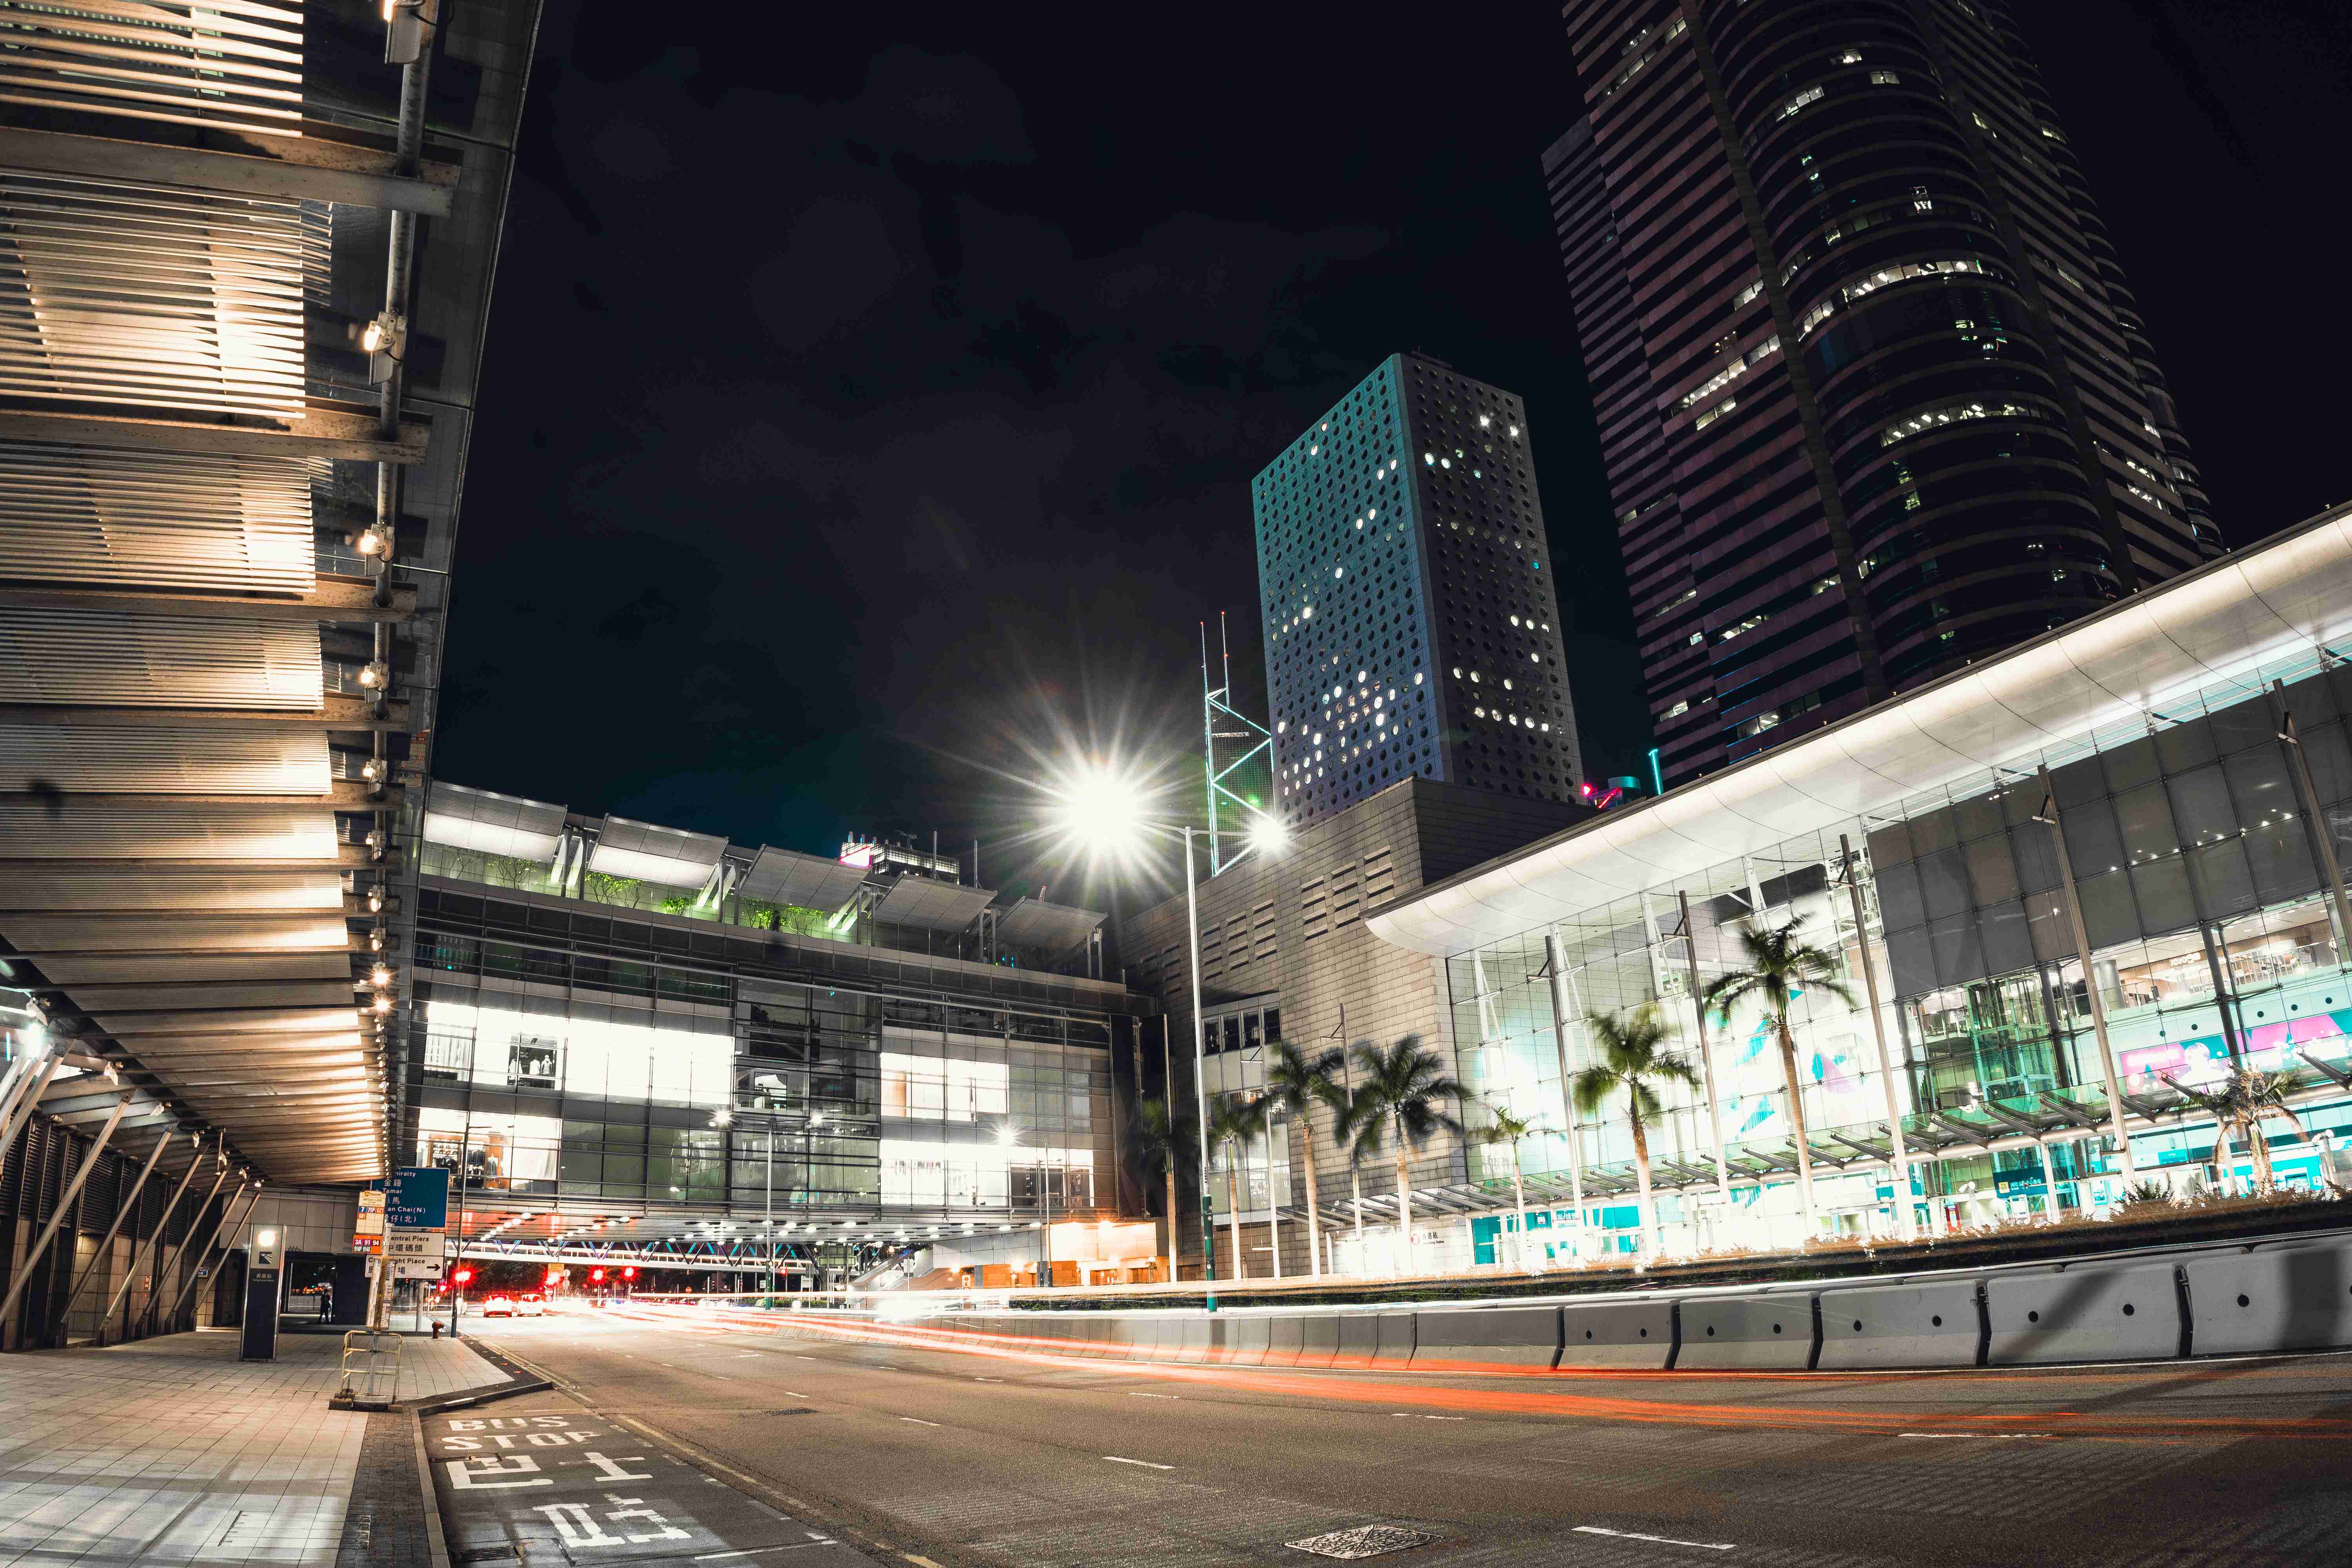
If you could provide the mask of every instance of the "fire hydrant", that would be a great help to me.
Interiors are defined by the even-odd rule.
[[[436,1341],[441,1337],[442,1328],[441,1322],[437,1319],[431,1324],[432,1338]]]

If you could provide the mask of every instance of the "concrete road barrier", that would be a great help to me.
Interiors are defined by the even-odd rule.
[[[1974,1277],[1913,1283],[1897,1283],[1822,1292],[1818,1300],[1822,1338],[1815,1366],[1822,1370],[1965,1367],[1980,1364],[1984,1337],[1980,1281]]]
[[[1180,1320],[1176,1325],[1177,1331],[1161,1350],[1160,1358],[1187,1363],[1200,1363],[1210,1358],[1212,1321],[1205,1315]]]
[[[1663,1300],[1575,1302],[1562,1307],[1562,1346],[1557,1368],[1666,1368],[1675,1351],[1675,1319],[1672,1301]]]
[[[1269,1318],[1269,1345],[1262,1364],[1268,1366],[1291,1367],[1297,1365],[1303,1346],[1302,1331],[1306,1319],[1297,1314],[1283,1314]]]
[[[1816,1321],[1811,1292],[1790,1291],[1749,1296],[1686,1297],[1680,1303],[1680,1346],[1674,1365],[1676,1370],[1746,1369],[1803,1370],[1811,1366],[1816,1347]]]
[[[1384,1367],[1402,1368],[1410,1364],[1415,1352],[1417,1313],[1409,1310],[1379,1313],[1373,1363]]]
[[[1227,1325],[1225,1360],[1232,1364],[1256,1366],[1263,1364],[1271,1343],[1271,1323],[1267,1317],[1261,1315],[1234,1318]]]
[[[1356,1312],[1339,1316],[1339,1343],[1330,1365],[1339,1368],[1367,1368],[1372,1365],[1379,1349],[1380,1313]]]
[[[2187,1282],[2192,1355],[2231,1354],[2352,1347],[2352,1245],[2333,1237],[2327,1242],[2298,1247],[2284,1246],[2227,1255],[2209,1254],[2183,1260],[2181,1267]]]
[[[1301,1368],[1321,1368],[1332,1365],[1339,1352],[1340,1342],[1340,1319],[1337,1314],[1317,1313],[1301,1318],[1301,1347],[1297,1363]]]
[[[1479,1310],[1424,1310],[1416,1314],[1416,1342],[1412,1364],[1416,1370],[1474,1371],[1495,1366],[1550,1369],[1560,1357],[1561,1315],[1557,1306]]]
[[[2006,1365],[2169,1358],[2180,1353],[2183,1326],[2174,1263],[2168,1260],[2136,1263],[2084,1263],[2050,1270],[1994,1271],[1986,1277],[1987,1364]]]

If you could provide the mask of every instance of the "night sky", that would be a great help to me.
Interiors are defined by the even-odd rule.
[[[551,0],[539,46],[470,458],[436,772],[453,781],[759,842],[829,853],[846,829],[984,839],[991,886],[1053,877],[1057,899],[1087,891],[1019,837],[1037,812],[1018,781],[1068,749],[1118,747],[1177,788],[1198,778],[1198,624],[1231,611],[1236,686],[1254,708],[1260,687],[1249,477],[1387,353],[1416,348],[1526,397],[1590,766],[1631,773],[1648,740],[1620,566],[1538,156],[1575,114],[1569,53],[1553,8],[1487,5],[1407,28],[1396,13],[1285,5],[1125,13],[1073,7],[644,6]],[[2352,115],[2352,21],[2315,0],[2070,0],[2017,7],[2130,276],[2227,538],[2245,544],[2352,494],[2346,448],[2343,128]]]

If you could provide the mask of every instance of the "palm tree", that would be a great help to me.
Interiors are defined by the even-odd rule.
[[[1818,1229],[1811,1166],[1809,1140],[1802,1104],[1796,1048],[1789,1020],[1789,1002],[1798,991],[1812,988],[1856,1006],[1852,991],[1836,977],[1841,963],[1836,954],[1800,937],[1803,916],[1776,929],[1743,929],[1738,934],[1746,965],[1718,978],[1706,988],[1704,1007],[1728,1024],[1733,1007],[1751,998],[1760,1004],[1773,1026],[1781,1058],[1790,1121],[1793,1133],[1807,1238]]]
[[[1177,1226],[1179,1173],[1190,1176],[1197,1163],[1197,1145],[1190,1122],[1162,1097],[1139,1100],[1136,1116],[1136,1157],[1146,1173],[1155,1170],[1165,1172],[1170,1283],[1177,1279]]]
[[[1244,1098],[1222,1097],[1213,1103],[1208,1121],[1208,1140],[1213,1148],[1221,1147],[1224,1150],[1228,1187],[1228,1209],[1234,1257],[1234,1279],[1245,1278],[1239,1216],[1238,1182],[1243,1154],[1250,1143],[1265,1132],[1270,1108],[1263,1095]]]
[[[1655,1233],[1652,1250],[1663,1252],[1663,1232],[1653,1196],[1646,1125],[1662,1114],[1654,1083],[1676,1083],[1694,1088],[1701,1082],[1698,1071],[1690,1062],[1662,1048],[1671,1033],[1653,1003],[1632,1009],[1623,1018],[1595,1012],[1586,1015],[1586,1024],[1598,1061],[1577,1074],[1572,1081],[1573,1099],[1580,1113],[1593,1114],[1618,1091],[1625,1093],[1637,1168],[1641,1226],[1645,1233]]]
[[[1536,1270],[1528,1263],[1529,1238],[1519,1144],[1527,1136],[1546,1134],[1551,1130],[1501,1108],[1491,1108],[1488,1121],[1472,1134],[1480,1143],[1508,1145],[1511,1156],[1517,1221],[1517,1250],[1521,1268],[1529,1273]]]
[[[1461,1131],[1462,1123],[1444,1108],[1444,1101],[1459,1101],[1465,1091],[1458,1082],[1446,1076],[1436,1055],[1423,1048],[1418,1034],[1407,1034],[1384,1051],[1365,1042],[1355,1047],[1355,1061],[1368,1080],[1356,1088],[1352,1112],[1342,1135],[1350,1137],[1356,1157],[1365,1158],[1379,1152],[1392,1132],[1395,1140],[1394,1154],[1404,1271],[1410,1273],[1412,1259],[1412,1205],[1409,1153],[1443,1128]]]
[[[1310,1277],[1319,1277],[1322,1268],[1319,1233],[1319,1203],[1313,1150],[1312,1117],[1318,1105],[1330,1107],[1336,1119],[1345,1114],[1345,1099],[1336,1081],[1341,1064],[1341,1053],[1335,1047],[1310,1057],[1294,1042],[1275,1043],[1266,1068],[1263,1098],[1270,1110],[1279,1111],[1297,1132],[1306,1181],[1309,1236]]]
[[[2190,1087],[2168,1075],[2164,1080],[2193,1103],[2216,1117],[2218,1139],[2208,1159],[2219,1166],[2233,1133],[2243,1139],[2251,1153],[2256,1192],[2268,1192],[2275,1182],[2267,1138],[2261,1125],[2266,1115],[2284,1116],[2300,1137],[2308,1138],[2307,1130],[2284,1101],[2290,1076],[2242,1066],[2232,1068],[2218,1087],[2209,1090]]]

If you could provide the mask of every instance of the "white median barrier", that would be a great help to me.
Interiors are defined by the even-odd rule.
[[[1675,1371],[1724,1369],[1805,1370],[1811,1366],[1815,1348],[1815,1314],[1811,1292],[1786,1291],[1750,1295],[1694,1296],[1680,1300],[1679,1347],[1674,1364]]]
[[[1573,1368],[1625,1368],[1663,1369],[1668,1366],[1675,1349],[1674,1303],[1664,1300],[1578,1301],[1561,1307],[1562,1345],[1557,1366],[1562,1372]]]
[[[1416,1314],[1416,1339],[1412,1365],[1416,1370],[1476,1372],[1496,1368],[1550,1370],[1559,1358],[1561,1341],[1560,1309],[1545,1307],[1422,1310]]]
[[[2230,1254],[2206,1254],[2182,1260],[2189,1303],[2192,1355],[2235,1354],[2352,1347],[2352,1243],[2334,1238],[2305,1245],[2284,1244]]]
[[[1815,1366],[1820,1370],[1967,1367],[1979,1364],[1984,1338],[1980,1281],[1973,1277],[1929,1281],[1894,1283],[1822,1292],[1820,1299],[1821,1345]]]
[[[2057,1268],[1990,1272],[1986,1278],[1986,1309],[1989,1331],[1987,1364],[2006,1365],[2171,1358],[2179,1354],[2183,1327],[2174,1261],[2104,1263],[2095,1260]]]

